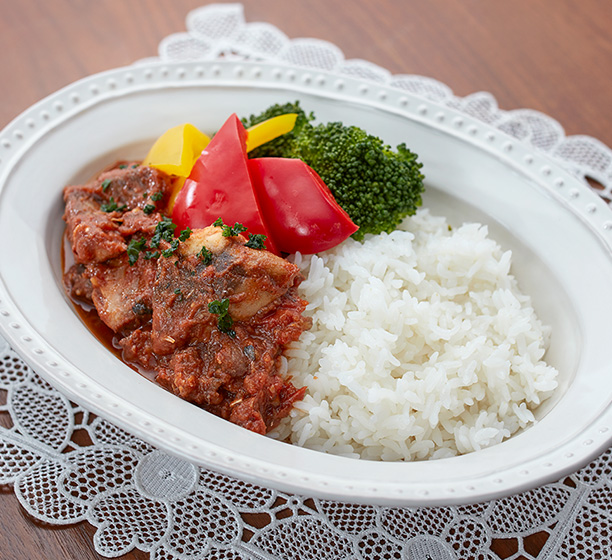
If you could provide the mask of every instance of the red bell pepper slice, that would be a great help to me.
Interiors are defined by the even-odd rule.
[[[281,158],[257,158],[249,160],[248,165],[258,202],[269,229],[279,249],[284,252],[310,254],[330,249],[346,239],[358,229],[349,216],[337,203],[328,187],[314,170],[301,160]]]
[[[270,252],[279,253],[274,240],[264,222],[253,189],[247,164],[246,139],[246,131],[237,116],[233,113],[215,135],[196,162],[190,174],[176,199],[172,214],[172,220],[178,226],[176,230],[203,228],[209,226],[220,217],[228,226],[238,222],[247,228],[248,233],[266,235],[265,245]]]

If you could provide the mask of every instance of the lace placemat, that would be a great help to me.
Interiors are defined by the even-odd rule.
[[[500,559],[495,549],[500,541],[514,550],[507,560],[610,558],[612,543],[612,451],[607,451],[585,468],[561,481],[500,500],[466,506],[427,508],[396,508],[356,505],[291,495],[254,485],[206,470],[168,455],[72,403],[33,373],[0,337],[0,393],[7,399],[0,409],[9,428],[0,428],[0,484],[12,486],[19,501],[31,516],[57,526],[86,521],[96,527],[94,546],[103,557],[118,557],[136,548],[150,553],[152,560],[253,559],[412,559],[425,560]],[[335,45],[315,39],[289,39],[282,31],[266,23],[246,23],[241,4],[213,4],[191,12],[187,18],[187,32],[170,35],[159,44],[160,60],[207,60],[230,57],[278,61],[350,75],[399,88],[453,107],[490,124],[554,157],[566,168],[593,187],[609,204],[612,197],[612,151],[596,139],[584,136],[566,136],[558,121],[532,110],[502,111],[491,94],[480,92],[460,99],[445,85],[428,77],[392,74],[364,60],[347,60]]]

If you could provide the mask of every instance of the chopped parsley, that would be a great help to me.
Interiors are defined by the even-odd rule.
[[[101,183],[102,191],[105,192],[112,183],[112,180],[110,179],[106,179]]]
[[[151,199],[154,201],[159,201],[163,198],[163,194],[161,191],[157,191],[159,192],[156,192],[151,195]]]
[[[175,252],[179,245],[179,239],[175,239],[170,242],[171,246],[167,249],[161,251],[162,256],[169,258]]]
[[[205,246],[202,246],[202,248],[198,254],[197,254],[201,259],[206,266],[210,265],[212,261],[213,256],[211,251]]]
[[[218,300],[213,301],[208,304],[208,309],[211,314],[218,315],[218,323],[217,325],[219,330],[227,334],[233,339],[236,335],[235,330],[232,328],[233,324],[233,320],[229,314],[229,299],[226,298],[220,301]]]
[[[155,205],[150,204],[146,204],[143,209],[143,212],[148,215],[154,212],[156,209]]]
[[[182,242],[186,241],[190,236],[192,232],[191,228],[187,227],[186,229],[181,231],[179,235],[178,239]]]
[[[118,205],[112,196],[111,195],[109,202],[107,203],[102,203],[100,207],[101,211],[108,213],[116,211],[120,211],[118,212],[124,211],[128,208],[124,205],[120,207]]]
[[[140,166],[138,165],[140,164],[134,164],[130,167],[132,167],[132,169],[134,169]]]
[[[121,169],[124,169],[128,167],[127,164],[122,164],[118,166],[120,170]]]
[[[245,246],[253,249],[264,250],[266,249],[264,242],[267,236],[263,234],[249,234],[249,238],[245,245]]]
[[[225,237],[231,237],[239,235],[242,232],[246,231],[247,229],[245,226],[237,222],[235,222],[234,226],[225,225],[221,217],[211,224],[214,226],[222,228],[222,235]]]
[[[180,288],[176,288],[174,291],[174,293],[178,295],[181,294],[181,290]]]
[[[137,262],[140,252],[146,249],[146,238],[142,237],[139,240],[133,239],[128,243],[127,249],[127,253],[129,261],[130,266],[134,265]]]
[[[146,260],[157,259],[161,256],[168,258],[172,256],[178,248],[180,242],[188,239],[192,232],[190,228],[182,231],[179,238],[174,238],[174,232],[177,226],[172,221],[170,217],[162,217],[156,226],[155,231],[147,247],[146,237],[142,237],[138,240],[132,239],[128,245],[127,251],[130,265],[135,264],[138,259],[140,252],[144,252],[143,258]],[[162,250],[159,249],[162,240],[170,244],[169,248]],[[177,260],[174,264],[178,264]]]
[[[158,248],[161,240],[164,240],[170,243],[174,240],[174,232],[177,226],[172,222],[171,218],[167,217],[163,217],[157,225],[153,236],[150,244],[151,248]]]
[[[240,223],[236,222],[233,226],[224,225],[222,229],[223,229],[222,234],[225,237],[230,237],[238,235],[242,232],[246,231],[248,229]]]
[[[161,254],[160,251],[156,250],[157,251],[146,251],[144,255],[144,259],[147,260],[155,259],[159,258]]]

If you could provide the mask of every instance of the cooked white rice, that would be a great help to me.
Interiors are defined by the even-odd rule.
[[[350,239],[331,251],[307,257],[295,256],[306,279],[301,286],[301,295],[310,302],[306,313],[313,318],[313,327],[288,349],[286,367],[296,386],[306,385],[308,393],[273,435],[297,445],[340,455],[387,461],[441,458],[474,451],[496,444],[535,421],[532,411],[556,388],[557,371],[542,361],[549,332],[537,319],[528,297],[520,292],[510,270],[511,255],[487,237],[487,226],[468,224],[452,231],[444,218],[432,216],[424,209],[405,221],[400,231],[369,237],[363,244]]]

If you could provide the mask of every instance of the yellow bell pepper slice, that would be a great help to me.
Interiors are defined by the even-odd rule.
[[[175,175],[179,177],[188,177],[196,161],[210,141],[209,137],[191,124],[187,123],[169,129],[157,139],[143,162],[143,165],[154,167],[171,175]]]
[[[248,152],[290,131],[294,128],[297,117],[297,113],[290,113],[281,115],[266,120],[247,129],[246,151]]]

